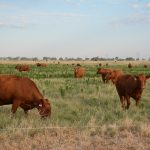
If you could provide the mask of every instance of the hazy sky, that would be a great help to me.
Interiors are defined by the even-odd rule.
[[[34,57],[42,58],[43,56],[54,57],[91,57],[95,56],[104,57],[119,57],[124,58],[129,57],[150,58],[150,0],[0,0],[0,57],[9,56],[13,57],[17,56]]]

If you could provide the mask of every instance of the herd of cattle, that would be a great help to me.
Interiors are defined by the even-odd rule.
[[[33,81],[26,77],[21,77],[14,75],[0,75],[0,105],[5,105],[12,104],[12,111],[13,115],[16,112],[18,107],[21,107],[24,111],[26,115],[28,111],[29,110],[33,108],[37,108],[41,117],[46,117],[51,115],[51,105],[49,101],[43,97],[36,85]],[[150,78],[150,74],[148,75],[141,74],[137,75],[132,75],[124,73],[122,70],[117,70],[100,68],[97,70],[97,74],[100,74],[104,83],[108,83],[111,79],[112,82],[116,87],[117,92],[119,96],[122,107],[128,109],[130,105],[130,97],[131,97],[136,100],[136,105],[138,106],[144,87],[145,89],[146,80]],[[79,63],[74,69],[74,77],[77,78],[82,78],[85,74],[85,70]],[[16,65],[16,69],[21,72],[24,71],[29,71],[32,69],[27,65]],[[49,65],[42,63],[36,63],[37,67],[46,67]],[[130,69],[132,66],[130,63],[128,66]]]

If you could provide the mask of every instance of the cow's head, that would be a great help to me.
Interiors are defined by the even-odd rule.
[[[113,72],[109,72],[107,73],[105,78],[107,79],[105,80],[111,80],[113,76]]]
[[[101,74],[101,72],[102,68],[98,68],[97,70],[97,74]]]
[[[42,117],[47,117],[51,115],[51,106],[48,100],[49,99],[41,99],[41,101],[38,105],[37,110],[38,108],[39,113],[41,116]]]
[[[137,75],[135,79],[136,80],[137,80],[141,89],[144,89],[145,87],[145,85],[148,78],[149,80],[150,76],[150,75],[149,75],[139,74],[141,75]]]

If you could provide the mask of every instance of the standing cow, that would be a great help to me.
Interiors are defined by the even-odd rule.
[[[107,74],[112,72],[112,69],[108,69],[98,68],[97,70],[97,74],[101,74],[103,82],[106,83],[108,82],[108,79],[106,79]]]
[[[47,99],[44,98],[38,89],[36,85],[33,81],[28,78],[24,77],[20,77],[13,75],[0,75],[0,105],[5,105],[12,104],[12,113],[14,114],[17,110],[18,107],[21,107],[24,111],[26,115],[28,111],[29,110],[33,108],[37,108],[41,117],[45,117],[50,116],[51,112],[51,106]]]
[[[120,98],[121,103],[123,108],[124,108],[128,109],[130,105],[130,97],[132,97],[136,102],[136,106],[138,106],[139,102],[140,101],[143,90],[145,87],[146,81],[149,77],[150,79],[150,75],[148,76],[143,75],[145,74],[142,74],[138,75],[123,75],[119,76],[115,84],[116,86],[117,91]],[[127,104],[127,105],[125,104],[126,102]]]
[[[128,68],[132,68],[132,64],[130,62],[128,65]]]
[[[81,78],[85,75],[85,71],[84,68],[80,67],[82,66],[78,66],[74,68],[74,77],[77,78]]]

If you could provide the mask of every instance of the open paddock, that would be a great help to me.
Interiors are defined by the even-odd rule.
[[[50,100],[52,107],[52,114],[50,118],[45,119],[41,119],[36,109],[31,110],[26,118],[22,109],[18,109],[15,117],[11,118],[11,106],[0,106],[0,148],[3,149],[57,149],[61,149],[69,150],[73,149],[89,150],[93,149],[112,150],[120,149],[121,150],[131,149],[142,150],[148,150],[150,146],[150,80],[147,81],[146,88],[143,92],[140,104],[138,108],[135,105],[135,101],[131,98],[131,105],[129,110],[123,110],[121,107],[119,98],[114,85],[111,82],[107,84],[103,83],[100,76],[96,74],[97,68],[100,66],[97,64],[102,63],[102,68],[122,69],[125,73],[136,74],[144,73],[145,74],[150,74],[150,62],[143,61],[131,62],[134,67],[130,68],[126,67],[129,62],[107,62],[110,65],[105,66],[106,62],[86,62],[65,62],[63,61],[59,63],[47,62],[49,67],[39,68],[35,65],[35,62],[8,62],[4,61],[0,63],[0,74],[9,74],[28,77],[35,82],[42,94]],[[75,79],[73,74],[74,68],[73,63],[75,64],[80,63],[85,69],[85,76],[80,79]],[[31,72],[18,72],[15,68],[15,64],[28,64],[31,68]],[[142,67],[144,64],[148,64],[147,68]]]

